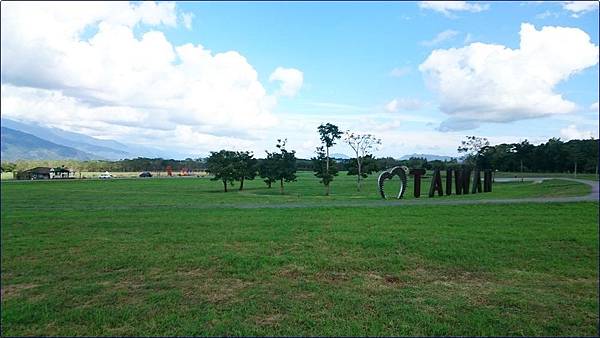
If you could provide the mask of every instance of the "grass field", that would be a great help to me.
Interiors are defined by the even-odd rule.
[[[365,183],[363,192],[357,193],[352,177],[341,175],[332,183],[333,196],[322,196],[324,189],[309,173],[302,173],[298,181],[286,186],[286,195],[279,195],[277,187],[266,189],[260,181],[246,182],[247,191],[223,193],[221,183],[202,178],[86,180],[47,182],[3,182],[2,187],[2,335],[551,335],[592,336],[598,334],[598,204],[590,202],[571,203],[474,205],[426,205],[429,182],[423,183],[423,205],[376,207],[330,207],[328,201],[378,200],[374,176]],[[575,182],[553,180],[540,183],[496,183],[493,193],[443,197],[434,199],[473,199],[570,196],[589,194],[589,187]],[[318,201],[319,208],[263,208],[259,206]],[[407,192],[407,199],[412,199],[412,184]]]

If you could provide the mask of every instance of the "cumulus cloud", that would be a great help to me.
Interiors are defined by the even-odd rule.
[[[576,18],[586,13],[591,11],[598,10],[599,6],[599,1],[564,1],[562,4],[562,8],[572,13],[571,16]]]
[[[385,110],[392,113],[397,112],[401,110],[416,110],[420,109],[424,106],[423,102],[417,99],[405,98],[395,98],[385,105]]]
[[[599,102],[598,101],[594,102],[594,103],[590,105],[590,111],[594,112],[598,112],[599,110]]]
[[[436,35],[436,37],[431,40],[426,41],[422,41],[421,44],[425,46],[432,46],[436,45],[453,38],[457,35],[459,34],[459,32],[454,30],[446,30]]]
[[[571,124],[565,128],[561,129],[560,132],[561,137],[566,140],[581,139],[586,139],[593,138],[593,137],[598,134],[592,131],[588,130],[579,130],[575,124]]]
[[[216,54],[200,45],[187,44],[173,45],[156,27],[177,25],[177,18],[181,17],[186,26],[186,12],[179,16],[174,3],[162,3],[144,2],[136,4],[117,2],[69,3],[38,4],[6,3],[2,5],[1,28],[2,116],[23,120],[36,121],[75,131],[86,131],[95,136],[119,138],[125,135],[143,136],[155,132],[186,147],[198,147],[208,140],[232,141],[223,138],[226,133],[251,140],[253,131],[272,126],[279,122],[271,112],[276,104],[275,97],[268,94],[258,78],[257,72],[244,56],[234,50]],[[282,82],[282,95],[294,95],[302,84],[302,73],[297,69],[283,69],[274,77]],[[134,33],[134,28],[144,25],[143,34]],[[176,131],[183,132],[190,137],[176,137]]]
[[[289,68],[277,67],[275,71],[269,76],[269,81],[280,81],[279,95],[292,97],[296,95],[299,91],[303,84],[303,73],[298,70],[293,68]]]
[[[419,1],[419,7],[423,9],[428,9],[436,11],[442,13],[447,16],[451,18],[453,12],[458,12],[462,11],[471,12],[480,12],[488,9],[489,5],[485,4],[471,3],[464,1]]]
[[[419,67],[429,87],[438,94],[441,111],[451,116],[439,126],[441,130],[456,130],[473,128],[484,122],[505,122],[557,114],[571,113],[577,109],[577,105],[555,92],[555,86],[574,74],[598,63],[598,47],[591,42],[588,34],[578,28],[556,27],[544,27],[537,31],[532,24],[523,23],[520,32],[521,41],[518,49],[512,49],[502,45],[476,43],[460,48],[434,50]]]

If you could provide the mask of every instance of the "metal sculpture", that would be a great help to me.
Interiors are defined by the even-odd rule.
[[[434,195],[436,191],[438,192],[438,196],[443,196],[443,190],[442,185],[441,174],[439,169],[435,169],[434,172],[431,183],[429,193],[429,197],[434,197]]]
[[[384,181],[392,178],[397,175],[400,179],[400,186],[398,194],[396,199],[401,199],[403,196],[407,186],[407,176],[409,169],[405,166],[397,166],[392,168],[381,173],[378,178],[378,182],[379,190],[380,194],[383,199],[388,199],[384,191]]]
[[[421,187],[421,178],[425,175],[426,171],[425,169],[410,169],[409,172],[410,175],[413,175],[414,189],[414,195],[415,199],[420,197]]]
[[[475,168],[473,172],[474,174],[472,182],[472,188],[471,192],[472,194],[477,193],[481,193],[482,191],[482,187],[480,174],[480,170],[476,168]]]

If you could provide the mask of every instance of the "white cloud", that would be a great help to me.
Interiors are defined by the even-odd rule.
[[[416,110],[420,109],[424,106],[423,102],[417,99],[403,98],[395,98],[385,105],[385,110],[388,112],[396,112],[402,110]]]
[[[446,30],[436,35],[436,37],[431,40],[426,41],[422,41],[421,44],[425,46],[433,46],[453,38],[457,35],[459,34],[459,32],[454,30]]]
[[[140,19],[143,23],[150,25],[155,25],[164,24],[170,26],[176,26],[176,21],[175,2],[162,2],[156,3],[152,1],[145,1],[140,3],[136,9],[139,13]]]
[[[183,24],[186,29],[191,30],[192,28],[192,23],[194,16],[194,14],[192,13],[182,13],[181,15],[181,19]]]
[[[269,76],[269,81],[281,81],[279,95],[292,97],[296,95],[299,91],[302,86],[303,82],[303,73],[298,70],[293,68],[289,68],[277,67],[275,71]]]
[[[590,111],[594,112],[598,112],[599,110],[599,102],[597,101],[593,103],[589,106]]]
[[[399,67],[394,68],[390,71],[389,75],[393,77],[401,77],[410,73],[410,68],[406,66],[397,68]]]
[[[567,140],[580,139],[588,139],[593,137],[597,138],[597,131],[595,134],[593,131],[585,130],[579,130],[575,124],[572,124],[560,130],[561,139],[562,138]]]
[[[177,10],[174,3],[148,3],[132,4],[120,2],[66,3],[40,3],[35,5],[12,2],[2,4],[1,21],[2,77],[1,112],[4,117],[41,122],[74,131],[86,131],[91,135],[120,140],[135,138],[142,144],[150,139],[157,143],[163,143],[157,135],[164,135],[174,147],[215,150],[203,141],[226,142],[237,139],[237,145],[256,138],[259,131],[277,124],[278,120],[272,112],[277,98],[268,94],[258,78],[257,72],[244,56],[235,51],[214,53],[200,45],[173,45],[155,26],[173,26],[177,24]],[[294,95],[302,84],[302,74],[299,70],[282,68],[280,76],[274,76],[282,82],[282,95]],[[145,25],[145,33],[138,36],[133,31],[138,25]],[[176,131],[182,131],[198,139],[178,137]]]
[[[549,17],[558,18],[559,16],[559,14],[555,12],[552,12],[548,10],[545,11],[536,15],[535,18],[540,19],[545,19]]]
[[[572,13],[571,16],[577,18],[583,14],[599,9],[599,1],[562,1],[562,8]]]
[[[471,3],[464,1],[419,1],[419,7],[423,9],[428,9],[436,11],[442,13],[448,17],[452,17],[454,11],[455,12],[465,11],[470,12],[480,12],[488,9],[489,5],[485,4]]]
[[[440,130],[449,130],[468,129],[476,127],[483,122],[505,122],[557,114],[571,113],[577,109],[577,105],[554,91],[557,84],[568,79],[572,75],[598,63],[598,47],[591,42],[588,34],[578,28],[556,27],[544,27],[537,31],[532,24],[521,24],[519,49],[511,49],[501,45],[473,43],[460,49],[434,50],[419,67],[429,85],[439,96],[440,110],[451,117],[440,125]]]

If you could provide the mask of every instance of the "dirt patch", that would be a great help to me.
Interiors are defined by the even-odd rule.
[[[282,320],[284,316],[281,314],[273,314],[269,315],[260,317],[255,317],[254,320],[255,324],[263,326],[272,326],[276,325]]]
[[[25,290],[31,289],[36,287],[39,285],[35,284],[31,284],[25,283],[27,284],[2,285],[4,286],[0,289],[0,297],[4,300],[10,299],[16,297],[17,297]]]
[[[397,285],[401,284],[401,281],[399,277],[395,276],[387,276],[384,278],[386,283],[393,285]]]
[[[362,275],[366,286],[371,289],[377,289],[396,288],[404,286],[404,284],[400,277],[394,275],[386,274],[381,274],[377,272],[369,272]]]
[[[296,279],[303,275],[304,275],[305,272],[304,267],[295,265],[290,265],[282,268],[278,273],[279,276],[285,277],[291,279]]]
[[[490,304],[490,295],[495,291],[498,281],[491,280],[489,275],[460,270],[453,270],[431,269],[419,266],[412,269],[405,270],[403,273],[408,278],[406,285],[415,287],[422,290],[424,298],[434,298],[446,301],[451,301],[454,299],[462,299],[474,306],[485,306]],[[432,305],[420,304],[426,308],[432,307]],[[433,306],[437,311],[439,307]]]
[[[350,280],[350,276],[349,274],[345,272],[326,271],[322,271],[316,274],[316,278],[317,280],[335,284],[342,283]]]
[[[205,278],[192,281],[185,281],[178,284],[182,291],[183,297],[186,301],[194,303],[201,302],[208,302],[214,304],[227,304],[243,299],[239,296],[251,283],[240,279],[232,278],[221,279],[209,278]]]
[[[176,272],[178,276],[180,276],[186,278],[208,278],[212,276],[213,276],[215,271],[213,269],[197,268],[196,269],[184,270],[180,270]]]

